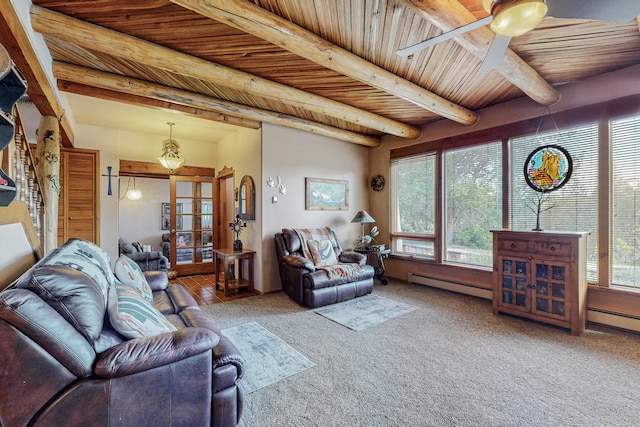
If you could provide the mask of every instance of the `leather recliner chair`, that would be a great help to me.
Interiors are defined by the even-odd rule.
[[[339,263],[332,266],[316,266],[313,260],[304,256],[303,243],[298,232],[294,229],[282,229],[281,233],[275,233],[275,244],[281,282],[283,291],[291,298],[299,304],[313,308],[344,301],[371,293],[373,288],[374,268],[366,264],[367,256],[356,252],[344,252],[333,230],[328,227],[324,229],[312,229],[325,235],[330,242]],[[311,229],[298,229],[303,232]]]

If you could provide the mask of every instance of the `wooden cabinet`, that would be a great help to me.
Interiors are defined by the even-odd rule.
[[[504,230],[492,230],[494,269],[493,310],[494,314],[507,313],[569,329],[573,335],[579,335],[586,326],[587,265],[587,232],[531,232]]]
[[[62,244],[71,238],[81,238],[99,244],[99,227],[98,182],[97,173],[99,162],[99,154],[96,150],[75,149],[61,149],[60,182],[61,192],[58,207],[58,245]]]

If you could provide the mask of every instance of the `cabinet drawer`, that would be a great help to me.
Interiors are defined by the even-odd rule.
[[[524,240],[508,239],[499,239],[499,246],[498,251],[524,252],[528,252],[528,242]]]
[[[570,255],[571,244],[567,242],[555,242],[552,241],[548,242],[535,242],[535,252],[539,254],[553,255],[558,256],[566,256]]]

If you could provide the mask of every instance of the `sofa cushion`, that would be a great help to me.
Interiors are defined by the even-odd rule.
[[[309,247],[310,252],[315,266],[330,266],[336,264],[338,261],[334,251],[332,243],[329,239],[325,239],[321,240],[310,240],[307,242]]]
[[[30,290],[39,296],[62,316],[82,334],[86,340],[93,344],[100,334],[103,327],[104,314],[106,307],[106,302],[103,297],[101,288],[90,276],[72,268],[62,265],[46,265],[41,267],[30,269],[28,274],[17,283],[16,287]]]
[[[76,238],[71,238],[64,244],[50,253],[44,258],[36,264],[36,267],[47,265],[64,265],[83,272],[91,277],[100,287],[105,302],[106,302],[109,288],[115,281],[115,277],[111,269],[109,255],[102,249],[91,242]]]
[[[108,311],[109,319],[114,329],[125,337],[132,339],[157,335],[162,333],[175,331],[177,329],[172,324],[139,293],[136,287],[116,281],[115,285],[109,290]]]
[[[93,348],[82,334],[42,299],[32,291],[25,289],[11,289],[0,292],[0,318],[10,324],[26,336],[28,341],[37,344],[41,349],[32,346],[33,352],[47,353],[61,364],[75,376],[84,378],[91,375],[93,363],[96,355]],[[17,388],[14,393],[23,393],[28,385],[21,383],[22,388]],[[7,372],[12,371],[13,366],[3,364],[2,371]],[[24,354],[24,358],[29,358],[29,354]],[[33,360],[42,360],[39,356]],[[20,375],[16,371],[13,375]],[[3,336],[3,343],[6,342]]]
[[[121,255],[115,263],[114,269],[115,275],[120,282],[135,287],[140,293],[149,303],[153,303],[153,296],[152,291],[139,265],[132,259],[125,255]]]

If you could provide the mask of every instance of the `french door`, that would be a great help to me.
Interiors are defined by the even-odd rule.
[[[170,212],[171,254],[170,260],[172,268],[176,270],[179,276],[209,273],[213,273],[214,269],[213,259],[214,229],[214,178],[170,175]]]

